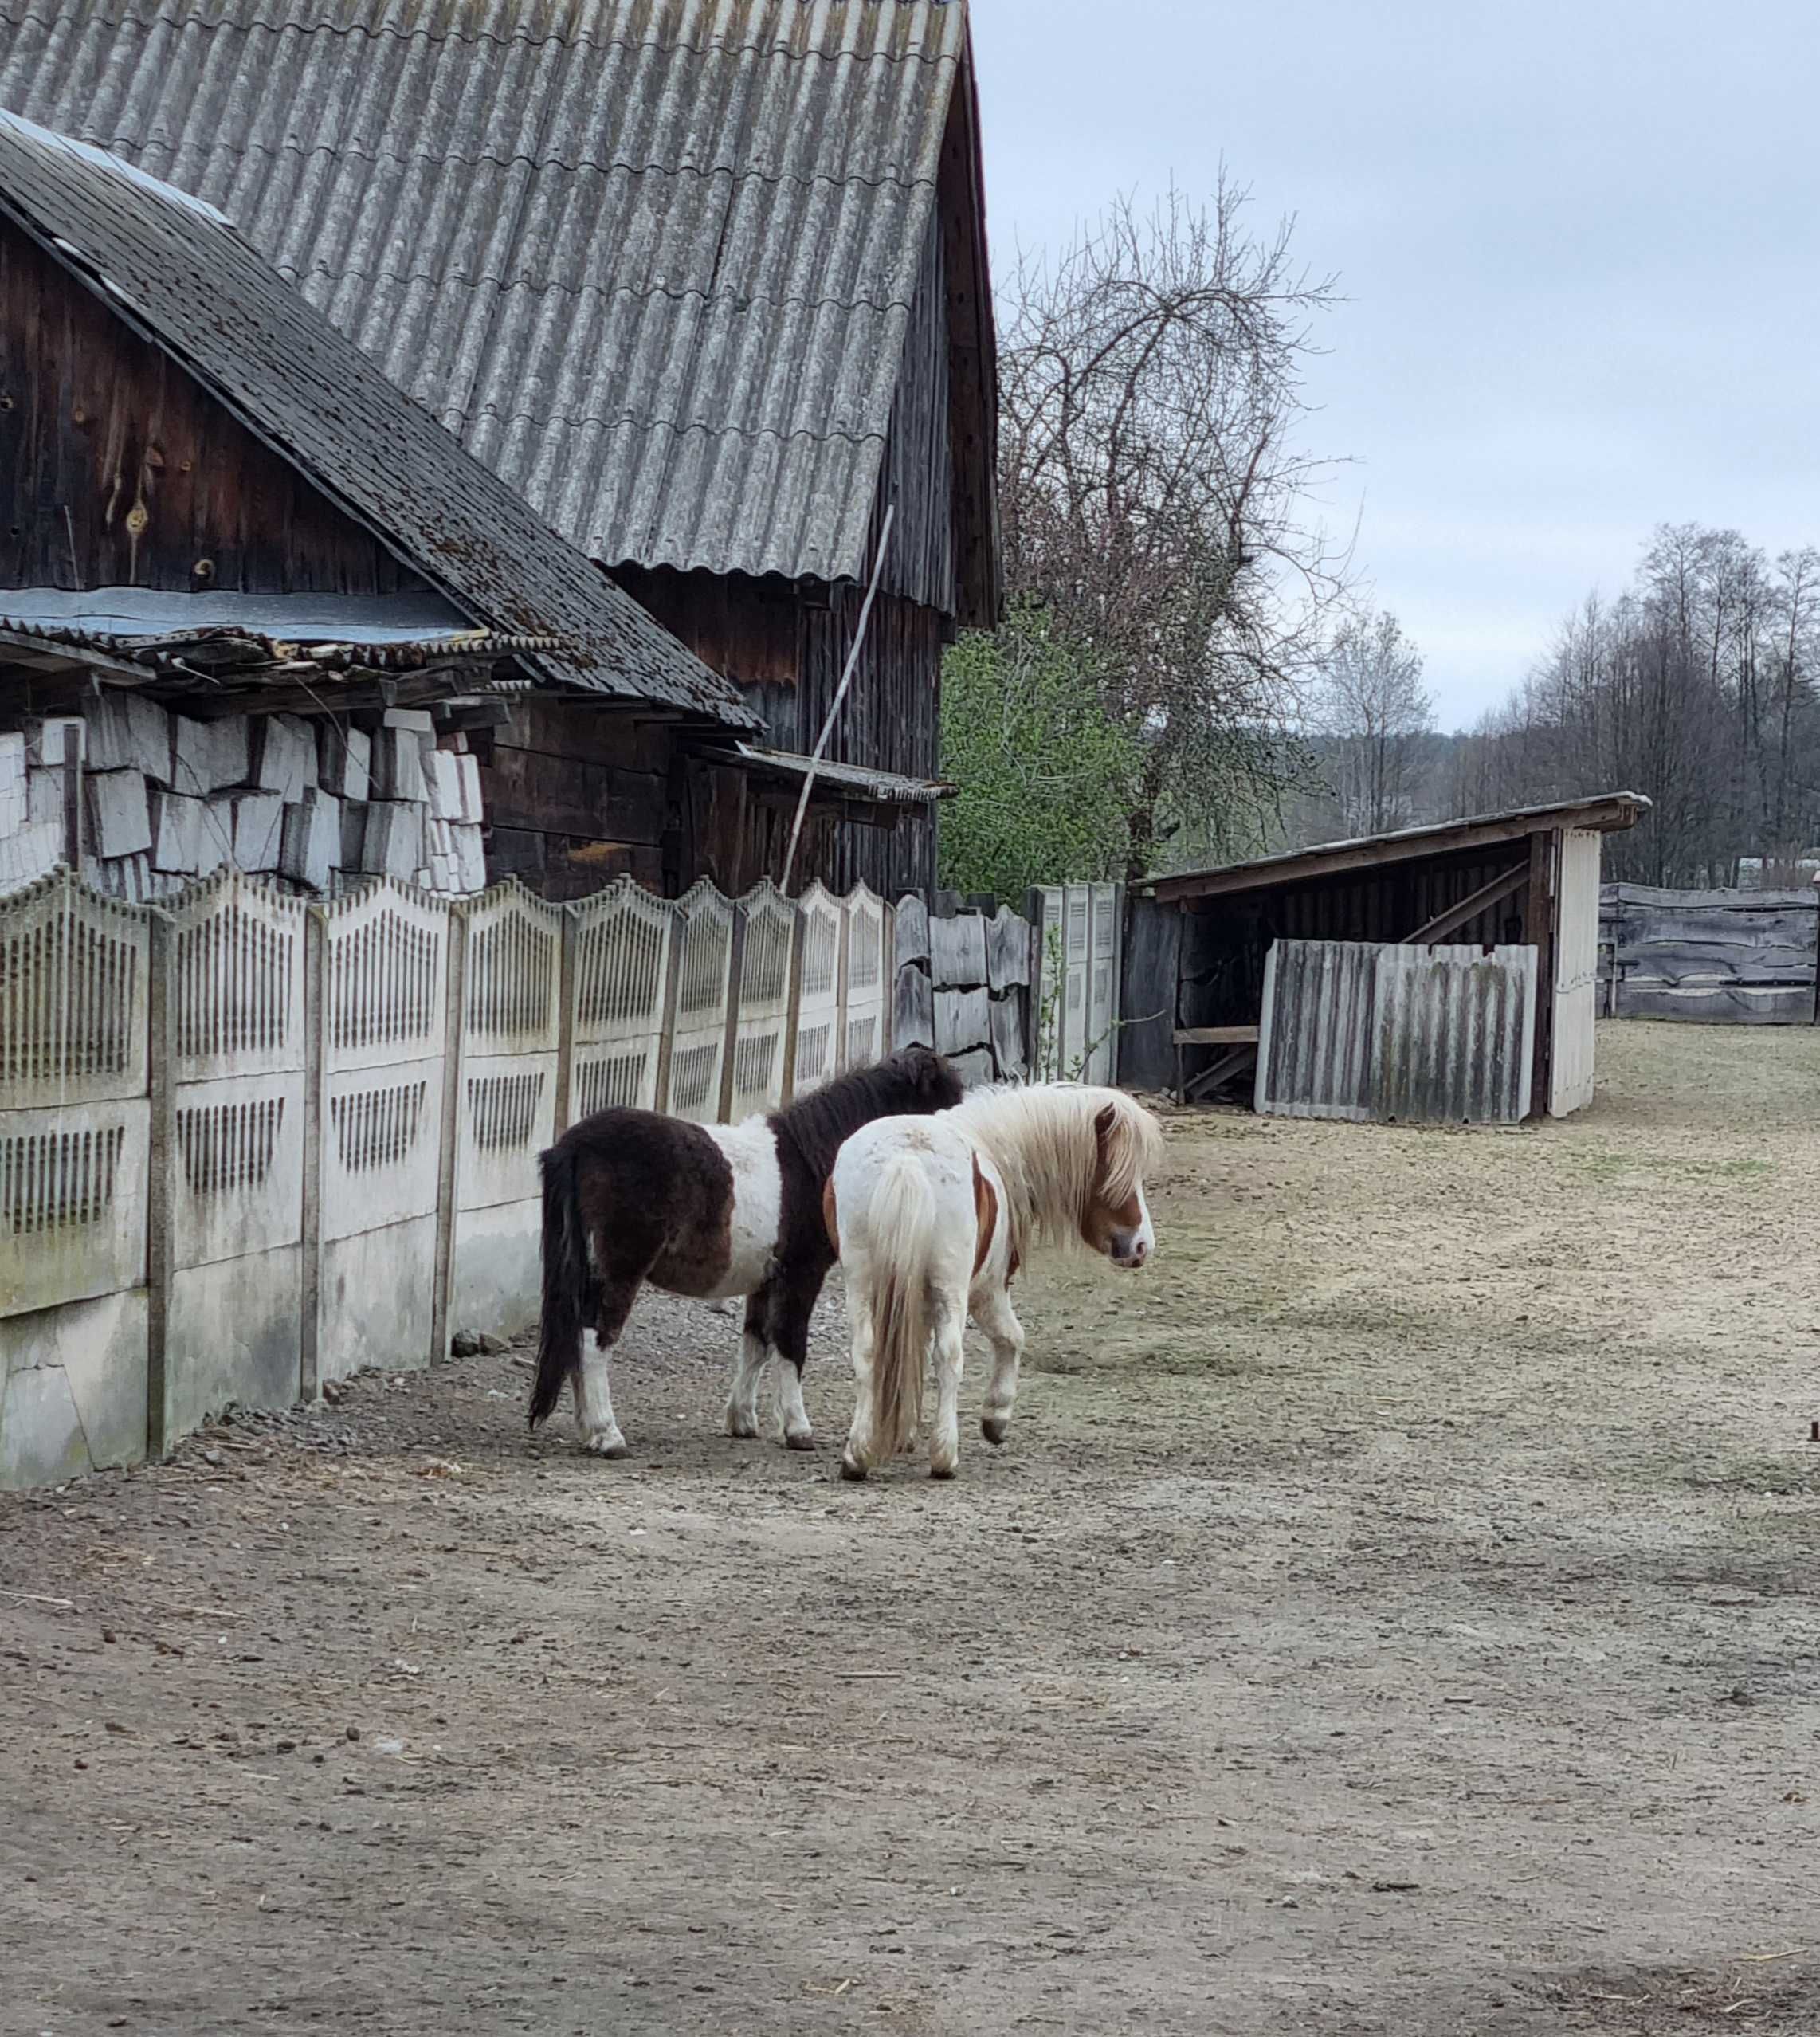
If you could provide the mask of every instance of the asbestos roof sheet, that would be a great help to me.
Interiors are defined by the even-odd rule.
[[[537,516],[277,273],[220,215],[100,152],[0,112],[0,211],[10,216],[212,392],[235,414],[439,589],[471,622],[504,636],[555,640],[571,648],[527,656],[539,676],[605,693],[645,699],[743,729],[757,725],[735,692]]]
[[[226,212],[288,279],[569,540],[602,562],[831,578],[859,575],[946,121],[967,35],[962,0],[0,0],[0,103],[124,156]]]

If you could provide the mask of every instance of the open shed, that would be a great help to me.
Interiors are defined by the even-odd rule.
[[[1641,794],[1618,792],[1320,846],[1153,881],[1132,894],[1121,1003],[1120,1079],[1193,1099],[1244,1083],[1293,1115],[1449,1117],[1565,1115],[1592,1097],[1602,836],[1633,826],[1650,805]],[[1372,1089],[1372,1057],[1400,1058],[1394,1109]],[[1257,1084],[1260,1047],[1280,1033],[1284,1046]]]

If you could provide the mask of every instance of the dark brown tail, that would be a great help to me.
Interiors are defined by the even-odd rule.
[[[529,1424],[534,1430],[552,1412],[565,1384],[579,1373],[584,1315],[593,1288],[586,1231],[575,1182],[578,1156],[559,1144],[543,1153],[540,1163],[543,1179],[542,1305],[539,1356],[529,1409]]]

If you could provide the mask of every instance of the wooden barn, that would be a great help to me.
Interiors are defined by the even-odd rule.
[[[1194,1097],[1232,1089],[1285,1114],[1452,1121],[1565,1114],[1584,1106],[1592,1095],[1602,836],[1635,825],[1650,804],[1642,795],[1622,792],[1284,853],[1245,863],[1172,876],[1143,886],[1131,901],[1121,1003],[1121,1080]]]
[[[660,882],[665,795],[676,760],[692,743],[734,743],[756,732],[756,717],[733,691],[535,515],[269,268],[218,212],[103,153],[0,113],[0,883],[27,881],[60,856],[92,855],[96,881],[129,898],[155,894],[226,859],[324,892],[337,874],[385,873],[451,893],[483,884],[486,790],[515,783],[504,759],[551,718],[616,760],[615,801],[650,814],[648,838],[588,843],[575,863],[596,884],[622,870]],[[76,716],[86,728],[87,799],[64,798],[63,744],[49,756],[40,724]]]
[[[345,0],[0,0],[0,104],[112,151],[222,209],[284,275],[572,545],[597,562],[756,708],[758,738],[690,744],[669,783],[673,831],[692,851],[665,867],[669,882],[704,869],[730,890],[777,869],[805,769],[854,645],[869,579],[878,586],[841,717],[796,874],[891,889],[934,881],[940,655],[959,627],[996,620],[995,371],[977,110],[967,14],[959,0],[570,0],[556,9]],[[620,728],[548,711],[493,777],[494,862],[542,883],[557,877],[563,841],[616,838],[622,778],[649,762]]]

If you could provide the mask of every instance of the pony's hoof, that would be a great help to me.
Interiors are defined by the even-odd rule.
[[[841,1477],[845,1481],[853,1482],[863,1482],[868,1476],[866,1467],[858,1464],[848,1456],[843,1455],[840,1468]]]
[[[625,1459],[630,1456],[630,1448],[622,1435],[616,1432],[606,1432],[589,1437],[584,1442],[583,1448],[587,1454],[608,1459]]]
[[[1005,1441],[1009,1431],[1009,1417],[999,1418],[983,1418],[980,1425],[981,1435],[986,1442],[995,1446],[1002,1446]]]
[[[726,1435],[730,1438],[736,1439],[755,1439],[759,1434],[755,1419],[741,1415],[729,1409],[725,1416],[724,1424]]]
[[[789,1450],[804,1452],[813,1452],[816,1447],[815,1439],[812,1431],[805,1431],[794,1433],[786,1433],[783,1438],[785,1446]]]
[[[947,1481],[953,1479],[957,1474],[958,1465],[943,1466],[932,1463],[928,1476],[933,1480]]]

